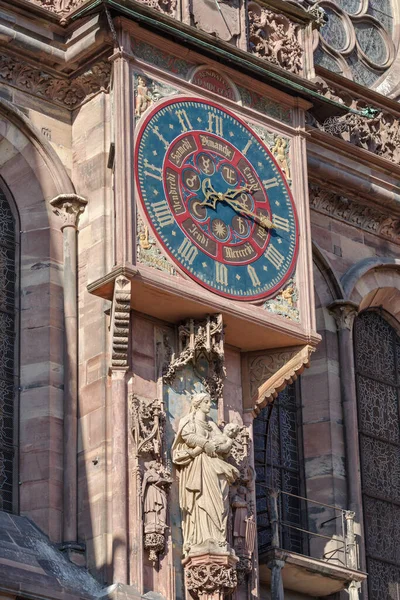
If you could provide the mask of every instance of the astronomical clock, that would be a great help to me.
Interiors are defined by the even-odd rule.
[[[266,145],[246,123],[231,111],[213,102],[194,97],[180,97],[161,102],[151,110],[140,126],[137,138],[134,170],[140,205],[160,246],[177,267],[200,285],[218,295],[241,301],[261,300],[275,295],[293,273],[297,260],[299,230],[295,204],[284,174]]]

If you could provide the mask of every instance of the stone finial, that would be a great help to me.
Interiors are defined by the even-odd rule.
[[[337,300],[328,307],[329,311],[334,317],[336,321],[337,328],[340,332],[340,330],[347,329],[351,331],[353,326],[354,320],[358,313],[359,308],[357,304],[351,301],[347,300]]]
[[[72,227],[77,228],[79,217],[84,211],[87,204],[87,200],[80,196],[75,194],[60,194],[50,201],[50,203],[54,209],[54,213],[58,216],[60,216],[63,221],[62,230],[66,227]]]

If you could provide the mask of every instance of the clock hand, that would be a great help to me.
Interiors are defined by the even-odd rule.
[[[246,184],[245,186],[238,188],[229,189],[223,194],[224,198],[228,201],[228,200],[233,199],[240,194],[246,192],[250,193],[258,188],[258,184],[257,183],[255,184]]]
[[[210,207],[215,209],[216,204],[219,200],[223,200],[223,194],[216,192],[212,186],[210,178],[205,178],[202,183],[202,191],[206,199],[198,205],[203,206]]]
[[[227,198],[224,198],[227,203],[236,211],[240,212],[252,218],[258,224],[265,228],[271,229],[275,228],[274,223],[267,217],[263,215],[260,216],[253,212],[247,209],[243,204],[236,200],[232,200]]]

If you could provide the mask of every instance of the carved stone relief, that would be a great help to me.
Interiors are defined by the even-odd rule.
[[[301,75],[303,68],[303,49],[300,43],[301,27],[293,22],[285,15],[276,13],[254,2],[250,2],[248,6],[249,38],[249,51],[275,65],[290,71],[295,74]]]
[[[142,74],[136,72],[134,76],[135,112],[135,117],[137,121],[147,109],[155,102],[156,102],[162,98],[178,93],[177,89],[158,81],[153,80]]]
[[[345,222],[368,232],[385,238],[397,243],[400,243],[400,219],[392,216],[387,212],[386,214],[381,208],[378,210],[370,207],[351,198],[346,191],[346,196],[323,188],[315,184],[310,184],[310,207],[318,212],[329,215],[334,218]]]
[[[51,11],[61,16],[65,15],[87,2],[89,0],[27,0],[36,5]]]
[[[391,161],[398,163],[400,159],[400,122],[397,115],[377,108],[367,109],[365,116],[349,113],[339,117],[332,117],[321,123],[310,115],[308,124]],[[367,104],[365,100],[352,97],[346,90],[328,83],[319,77],[316,81],[320,93],[330,99],[360,111],[366,110]]]
[[[144,222],[139,213],[137,215],[137,258],[138,262],[168,273],[171,275],[176,275],[177,273],[172,263],[168,261],[167,257],[158,249],[155,238],[151,234],[148,226]]]
[[[176,17],[176,13],[177,1],[175,0],[139,0],[144,4],[156,10],[168,15],[172,17]]]
[[[265,302],[263,308],[278,315],[297,322],[300,320],[300,315],[298,307],[298,290],[294,278],[291,278],[281,292],[274,298]]]
[[[130,401],[131,428],[136,453],[138,485],[142,504],[143,526],[143,546],[149,553],[149,559],[155,564],[160,553],[164,552],[166,537],[168,497],[168,490],[172,482],[172,478],[163,441],[165,417],[162,402],[157,399],[152,401],[132,395]]]
[[[240,33],[240,16],[239,14],[240,4],[239,0],[224,0],[218,3],[211,0],[192,0],[191,6],[192,14],[192,22],[195,27],[225,41],[234,43],[237,39]]]
[[[203,320],[189,319],[178,327],[178,353],[172,355],[171,361],[165,368],[163,379],[165,383],[172,383],[179,369],[190,363],[203,385],[205,390],[210,394],[213,400],[218,401],[222,396],[223,384],[225,376],[223,334],[223,326],[222,315],[208,316]]]
[[[69,109],[75,108],[94,94],[102,90],[108,90],[112,65],[106,60],[91,65],[84,73],[72,78],[58,78],[40,68],[33,67],[28,63],[2,53],[0,57],[0,81],[34,95]]]

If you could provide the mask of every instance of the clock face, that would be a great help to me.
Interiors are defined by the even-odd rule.
[[[232,113],[209,101],[186,98],[177,98],[161,102],[149,114],[139,129],[135,151],[135,172],[137,189],[141,204],[159,242],[175,263],[201,285],[223,296],[240,300],[256,300],[274,295],[292,273],[296,261],[298,245],[298,225],[293,199],[282,173],[270,151],[252,130]]]

